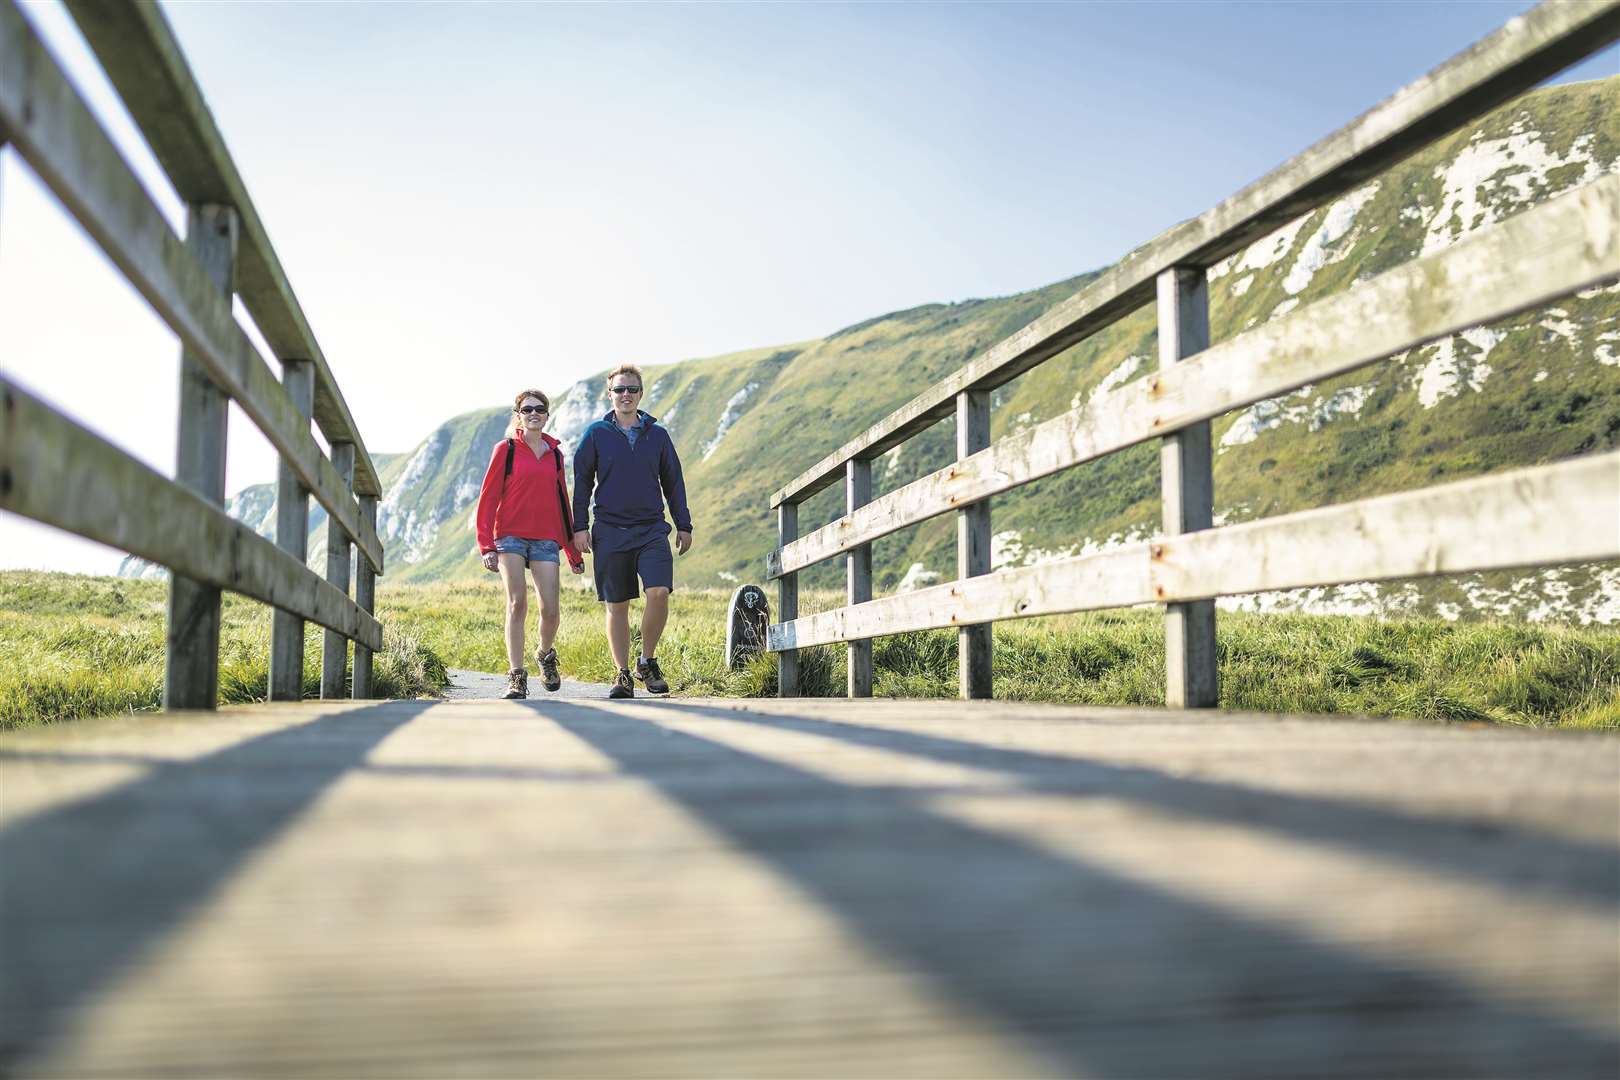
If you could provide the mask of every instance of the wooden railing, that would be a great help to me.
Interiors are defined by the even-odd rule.
[[[382,647],[382,630],[372,613],[375,576],[383,571],[383,551],[374,528],[380,487],[374,466],[173,33],[156,5],[115,0],[66,0],[69,10],[188,211],[184,241],[175,233],[14,0],[0,0],[0,147],[12,146],[181,340],[181,375],[176,477],[171,481],[68,419],[0,374],[0,507],[137,555],[171,569],[164,704],[170,708],[214,708],[217,697],[221,589],[229,589],[274,606],[269,689],[272,699],[297,699],[302,693],[305,620],[325,626],[321,696],[345,695],[348,641],[354,641],[353,696],[370,697],[373,653]],[[223,513],[227,401],[234,400],[280,454],[275,544]],[[329,514],[326,579],[305,567],[310,494]],[[282,366],[280,382],[232,314],[233,295],[238,296]],[[359,553],[354,600],[348,596],[351,541]],[[328,458],[310,431],[312,417],[332,450]]]
[[[958,627],[960,695],[987,698],[991,692],[991,624],[994,620],[1149,603],[1166,605],[1168,705],[1205,708],[1217,702],[1214,598],[1247,592],[1620,557],[1620,454],[1611,453],[1214,529],[1210,420],[1230,411],[1375,362],[1392,354],[1620,277],[1620,178],[1610,175],[1475,234],[1440,253],[1421,258],[1211,347],[1206,276],[1209,267],[1620,37],[1620,0],[1568,4],[1554,0],[1526,13],[1204,215],[1170,229],[1039,318],[905,404],[774,493],[781,546],[767,557],[767,575],[779,581],[778,623],[768,631],[784,697],[798,693],[798,648],[847,642],[849,696],[871,695],[871,638],[930,628]],[[1163,534],[1152,542],[991,574],[989,497],[1150,439],[1161,439]],[[1157,304],[1160,371],[990,445],[989,394],[996,388],[1153,301]],[[951,511],[958,516],[958,581],[872,600],[871,541]],[[871,460],[955,412],[958,461],[881,497],[871,498]],[[841,554],[847,559],[848,607],[799,617],[796,572]],[[841,478],[846,482],[846,515],[800,538],[797,505]]]

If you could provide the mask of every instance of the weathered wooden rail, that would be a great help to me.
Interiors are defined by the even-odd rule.
[[[188,210],[185,239],[178,238],[88,106],[13,0],[0,0],[0,148],[12,146],[181,340],[181,374],[176,475],[171,481],[75,423],[0,374],[0,508],[133,553],[171,569],[165,707],[214,708],[217,698],[221,589],[229,589],[274,606],[269,696],[296,700],[302,693],[305,620],[325,626],[321,696],[345,696],[349,640],[354,642],[353,696],[370,697],[372,655],[382,644],[382,629],[372,614],[374,578],[383,571],[383,551],[374,528],[380,484],[368,453],[176,39],[157,6],[110,0],[68,0],[67,7]],[[280,454],[276,544],[223,513],[227,405],[233,399]],[[310,494],[329,512],[327,573],[324,580],[305,566]],[[238,296],[281,365],[280,382],[232,314],[232,296]],[[351,542],[359,553],[353,600],[348,596]],[[309,430],[312,417],[331,449],[329,458]]]
[[[779,581],[778,623],[770,628],[769,648],[779,654],[781,695],[798,693],[798,648],[847,642],[850,697],[872,694],[871,638],[904,631],[958,626],[960,696],[991,696],[991,625],[995,620],[1149,603],[1166,605],[1168,705],[1205,708],[1217,702],[1214,598],[1257,591],[1620,557],[1620,454],[1609,453],[1214,529],[1210,421],[1227,412],[1378,361],[1404,350],[1620,277],[1620,178],[1610,175],[1472,235],[1465,240],[1212,346],[1209,336],[1207,270],[1265,234],[1327,203],[1414,152],[1620,38],[1620,0],[1542,3],[1203,215],[1164,232],[1068,299],[873,425],[773,494],[781,546],[767,556],[767,575]],[[1148,543],[991,574],[990,497],[1149,439],[1161,439],[1162,535]],[[990,392],[1149,303],[1157,304],[1160,371],[992,445],[989,439]],[[958,581],[872,600],[871,541],[952,511],[958,516]],[[873,499],[872,460],[953,413],[958,426],[956,463]],[[840,554],[847,562],[848,606],[800,618],[796,573]],[[805,536],[798,535],[798,504],[841,478],[847,483],[845,515]]]

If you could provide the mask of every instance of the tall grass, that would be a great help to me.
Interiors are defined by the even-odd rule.
[[[7,570],[0,579],[0,730],[103,714],[135,712],[160,708],[165,660],[166,583]],[[270,608],[227,592],[222,607],[219,695],[225,705],[267,700]],[[415,637],[385,623],[383,649],[373,657],[373,692],[380,697],[412,697],[440,690],[447,682],[443,663]],[[303,696],[318,697],[322,630],[311,624],[306,630]]]
[[[1222,708],[1371,716],[1439,722],[1471,722],[1620,730],[1620,632],[1613,628],[1409,619],[1381,621],[1360,617],[1222,613],[1217,624]],[[0,728],[159,707],[166,587],[163,583],[0,571]],[[1163,618],[1155,611],[1127,610],[1000,623],[994,627],[995,695],[1001,699],[1104,705],[1163,705],[1164,662]],[[504,672],[504,595],[494,576],[480,582],[379,587],[378,616],[385,626],[385,649],[375,660],[377,692],[384,696],[415,696],[443,688],[446,666]],[[727,591],[689,590],[674,594],[670,622],[657,652],[674,692],[687,695],[770,696],[777,692],[775,660],[764,656],[734,673],[723,662]],[[946,698],[956,696],[956,635],[950,630],[878,638],[874,644],[874,693],[883,697]],[[221,700],[257,702],[266,696],[269,612],[264,606],[227,594],[221,655]],[[557,647],[565,677],[606,683],[613,675],[600,606],[588,590],[564,589]],[[801,692],[810,697],[844,694],[845,648],[836,646],[801,651]],[[313,626],[306,640],[306,696],[318,693],[320,632]],[[837,606],[837,596],[806,594],[805,611]],[[537,607],[530,601],[526,662],[532,667]],[[639,649],[639,605],[632,612],[632,646]]]

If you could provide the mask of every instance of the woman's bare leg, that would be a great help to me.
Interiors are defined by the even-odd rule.
[[[542,561],[536,561],[531,564],[535,593],[540,605],[539,636],[539,649],[543,653],[552,648],[560,622],[560,564]]]
[[[525,625],[527,610],[527,593],[524,577],[525,560],[522,556],[503,552],[498,555],[498,563],[506,594],[505,640],[509,663],[509,670],[524,668]]]

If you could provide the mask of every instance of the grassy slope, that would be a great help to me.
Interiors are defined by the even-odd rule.
[[[1418,392],[1419,373],[1439,352],[1439,344],[1318,386],[1278,404],[1310,407],[1349,387],[1365,387],[1369,396],[1358,416],[1342,415],[1312,432],[1307,422],[1286,422],[1218,455],[1215,473],[1218,511],[1235,522],[1620,446],[1620,367],[1592,360],[1598,337],[1620,328],[1620,294],[1610,289],[1562,301],[1552,311],[1524,314],[1499,324],[1482,392],[1466,391],[1425,409]],[[882,317],[814,344],[789,368],[710,462],[690,470],[700,520],[725,515],[725,536],[694,557],[693,571],[727,570],[754,579],[775,531],[764,502],[768,493],[932,382],[1085,284],[1083,277],[1019,297],[921,308]],[[1442,199],[1436,169],[1473,141],[1506,138],[1518,127],[1541,131],[1551,152],[1565,154],[1578,136],[1604,164],[1620,159],[1620,79],[1544,89],[1439,142],[1385,175],[1357,219],[1389,227],[1350,230],[1297,299],[1305,304],[1414,257],[1422,244],[1424,221],[1402,207],[1437,207]],[[1072,551],[1088,540],[1151,531],[1158,518],[1156,445],[1147,444],[996,497],[995,530],[1016,530],[1025,549]],[[1066,410],[1131,356],[1144,357],[1136,378],[1153,369],[1157,346],[1152,314],[1144,310],[998,390],[992,423],[995,437]],[[1237,293],[1246,274],[1228,273],[1211,283],[1212,336],[1219,341],[1269,316],[1286,298],[1283,276],[1328,211],[1311,214],[1286,251]],[[880,542],[874,558],[880,589],[891,589],[912,561],[948,574],[954,569],[954,524],[945,516]],[[954,453],[953,425],[947,420],[879,462],[876,486],[886,491],[944,465]],[[801,512],[801,527],[814,527],[841,512],[837,488],[814,498]],[[1556,194],[1581,180],[1579,167],[1549,170],[1534,199]],[[1458,337],[1459,366],[1466,377],[1480,350]],[[842,568],[831,565],[810,583],[834,586]],[[1238,418],[1234,414],[1213,425],[1217,443]],[[1573,590],[1597,588],[1592,578],[1575,575]],[[1475,579],[1500,588],[1506,575]]]
[[[1220,447],[1215,462],[1216,509],[1222,521],[1242,521],[1620,446],[1620,365],[1593,359],[1600,346],[1620,352],[1620,289],[1572,298],[1489,328],[1498,339],[1488,353],[1461,335],[1214,422],[1216,442],[1267,408],[1278,421],[1249,442]],[[649,410],[668,423],[686,466],[698,544],[678,568],[680,581],[703,585],[761,578],[763,555],[775,543],[768,494],[861,430],[1087,284],[1088,274],[1017,296],[918,307],[868,320],[818,341],[646,367]],[[1443,168],[1475,145],[1534,130],[1552,155],[1567,155],[1578,141],[1605,168],[1620,160],[1620,78],[1539,90],[1426,149],[1387,173],[1301,293],[1289,295],[1284,278],[1331,208],[1310,214],[1268,265],[1250,274],[1230,260],[1211,274],[1212,336],[1219,341],[1270,317],[1286,302],[1308,303],[1413,258],[1442,199]],[[1150,442],[995,497],[993,518],[1000,541],[997,565],[1015,565],[1153,531],[1159,516],[1157,446]],[[1156,366],[1154,316],[1145,309],[997,390],[991,422],[995,438],[1052,417],[1116,378],[1128,358],[1141,358],[1130,378],[1141,378]],[[1528,589],[1525,575],[1506,572],[1382,587],[1381,602],[1410,612],[1526,616],[1552,591],[1589,608],[1616,585],[1614,572],[1587,567],[1546,572]],[[499,406],[447,422],[447,446],[395,510],[432,518],[487,460],[487,446],[505,430],[505,409]],[[891,591],[914,562],[948,577],[954,572],[954,521],[947,514],[876,542],[873,560],[879,593]],[[417,562],[392,558],[388,580],[398,583],[480,579],[470,530],[472,506],[464,504],[445,519]],[[945,420],[879,460],[874,479],[879,494],[946,465],[954,453],[954,423]],[[1453,350],[1459,379],[1478,383],[1427,407],[1420,394],[1442,348]],[[801,508],[801,529],[812,529],[842,513],[841,484]],[[1507,213],[1516,166],[1509,165],[1477,188],[1483,204]],[[1579,165],[1552,168],[1527,195],[1538,201],[1587,178]],[[703,453],[735,393],[755,383],[738,419],[706,459]],[[804,573],[805,589],[838,587],[843,569],[835,560]],[[1362,397],[1360,408],[1320,424],[1310,418],[1347,395]],[[402,480],[411,456],[402,454],[381,470],[389,486]]]

